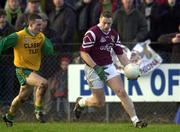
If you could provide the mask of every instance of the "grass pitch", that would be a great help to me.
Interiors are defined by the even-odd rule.
[[[135,128],[129,123],[86,123],[80,122],[76,123],[62,122],[39,124],[41,123],[24,123],[16,122],[13,127],[9,128],[6,127],[3,121],[0,124],[0,132],[180,132],[180,127],[179,125],[171,124],[151,124],[146,128],[141,129]]]

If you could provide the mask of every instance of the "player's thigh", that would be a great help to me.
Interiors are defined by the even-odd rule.
[[[121,76],[116,76],[107,81],[108,86],[117,94],[121,94],[125,93],[125,91],[123,83],[120,77]]]
[[[103,81],[102,81],[94,70],[94,69],[86,65],[84,70],[85,72],[85,74],[87,81],[88,84],[91,89],[101,89],[105,86],[104,85]]]
[[[43,83],[43,85],[47,85],[47,80],[36,73],[35,72],[31,72],[31,73],[26,79],[26,83],[29,85],[37,87],[41,86]]]
[[[33,87],[29,85],[24,85],[20,87],[20,90],[18,95],[19,97],[24,99],[29,97],[29,94],[30,96],[33,92]]]

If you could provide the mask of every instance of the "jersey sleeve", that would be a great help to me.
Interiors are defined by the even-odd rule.
[[[115,44],[113,48],[115,53],[118,55],[122,55],[123,53],[123,49],[121,47],[121,42],[119,38],[119,35],[117,35],[117,38]]]
[[[16,44],[18,39],[18,35],[15,33],[13,33],[4,38],[0,40],[0,55],[2,52],[3,51],[11,47],[15,47]]]
[[[85,52],[89,52],[92,47],[94,46],[96,37],[93,31],[87,31],[84,36],[83,38],[83,42],[81,46],[81,49],[80,50]]]
[[[46,55],[53,55],[54,51],[53,45],[51,41],[46,37],[45,38],[44,43],[42,49],[43,54]]]

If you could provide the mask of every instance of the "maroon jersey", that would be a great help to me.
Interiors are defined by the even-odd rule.
[[[123,54],[123,51],[120,45],[121,43],[119,39],[119,35],[118,34],[115,30],[111,29],[110,30],[108,33],[104,33],[98,26],[97,24],[96,26],[94,26],[87,31],[84,36],[82,45],[80,50],[86,52],[90,55],[97,65],[101,65],[99,66],[110,64],[112,63],[112,60],[111,53],[110,53],[112,49],[113,48],[116,54],[119,55]]]

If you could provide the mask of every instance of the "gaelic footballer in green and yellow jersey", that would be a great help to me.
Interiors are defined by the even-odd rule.
[[[36,119],[40,121],[42,123],[46,122],[45,121],[43,114],[43,95],[45,94],[46,90],[48,87],[48,81],[44,78],[39,75],[36,71],[39,71],[39,67],[40,69],[42,55],[48,55],[53,54],[53,48],[52,44],[49,39],[45,37],[45,35],[41,32],[42,26],[42,18],[37,14],[31,14],[28,19],[28,27],[22,30],[9,35],[1,40],[0,41],[0,53],[5,50],[11,47],[13,47],[14,51],[14,64],[16,67],[16,75],[19,81],[20,85],[20,90],[18,95],[14,98],[8,111],[4,116],[3,114],[3,119],[7,126],[12,126],[16,112],[22,102],[26,101],[26,98],[31,95],[32,88],[36,88],[34,96],[35,96],[35,102],[34,100],[35,109],[35,113]]]
[[[28,30],[27,28],[24,29],[18,32],[12,34],[8,36],[0,41],[0,53],[1,55],[1,51],[5,50],[8,48],[13,47],[14,49],[14,64],[16,67],[29,69],[34,71],[38,71],[40,67],[42,54],[43,55],[46,55],[53,54],[53,48],[52,44],[49,39],[45,37],[43,33],[41,33],[41,32],[33,36]]]

